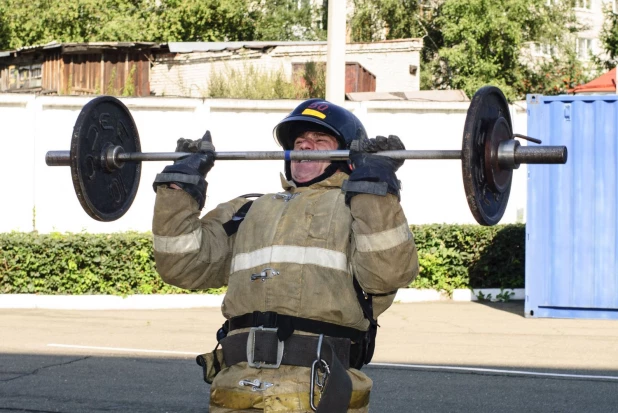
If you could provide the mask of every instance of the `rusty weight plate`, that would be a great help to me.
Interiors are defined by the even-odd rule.
[[[501,141],[512,139],[512,124],[507,101],[500,89],[492,86],[485,86],[478,90],[473,97],[467,115],[464,130],[462,146],[462,172],[465,191],[468,204],[473,215],[479,224],[488,226],[498,224],[504,213],[509,199],[513,170],[499,168],[498,162],[498,146]]]
[[[139,137],[135,123],[129,111],[123,103],[111,96],[101,96],[90,101],[81,111],[74,127],[70,151],[72,181],[78,198],[84,210],[94,219],[107,222],[115,220],[123,216],[130,207],[136,195],[141,173],[141,162],[126,162],[119,168],[110,168],[106,166],[105,155],[109,147],[119,146],[123,152],[141,152]]]

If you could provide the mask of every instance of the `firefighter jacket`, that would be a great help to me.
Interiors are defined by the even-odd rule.
[[[325,180],[306,187],[297,187],[282,176],[283,192],[264,195],[254,201],[236,232],[229,236],[223,227],[248,200],[244,198],[238,198],[218,206],[200,219],[197,202],[184,191],[158,187],[153,223],[154,253],[158,272],[167,283],[186,289],[202,289],[229,286],[221,309],[227,319],[255,312],[270,312],[326,322],[365,331],[369,328],[369,322],[364,316],[353,283],[354,276],[366,294],[377,294],[372,300],[375,319],[392,304],[397,289],[408,285],[418,273],[418,259],[413,237],[397,197],[390,194],[383,196],[365,194],[355,195],[347,206],[341,187],[348,174],[339,171]],[[239,386],[235,376],[230,385]],[[216,379],[210,392],[215,391]],[[365,376],[358,370],[353,374]]]

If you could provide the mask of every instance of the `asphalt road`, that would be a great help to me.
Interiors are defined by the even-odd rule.
[[[448,303],[397,304],[382,317],[374,364],[364,368],[374,382],[370,408],[375,412],[618,412],[618,323],[614,321],[523,319],[523,303],[514,302],[504,304]],[[194,355],[214,348],[214,333],[222,321],[218,308],[190,310],[110,311],[0,310],[0,412],[207,412],[209,388],[201,379],[201,370],[194,362]]]

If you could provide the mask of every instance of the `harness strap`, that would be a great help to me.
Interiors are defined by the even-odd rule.
[[[254,201],[248,201],[239,208],[232,218],[232,219],[222,224],[225,231],[229,237],[237,232],[240,225],[244,219],[253,202]]]
[[[330,345],[326,343],[326,349],[331,348],[331,357],[332,361],[330,365],[330,375],[326,382],[321,398],[315,413],[347,413],[352,393],[352,381],[345,368],[334,355],[335,351]],[[329,354],[326,350],[325,355]]]
[[[227,321],[229,330],[230,331],[243,328],[264,326],[266,328],[278,328],[277,335],[280,341],[285,341],[296,330],[317,334],[323,334],[328,337],[345,338],[349,339],[354,342],[361,342],[365,337],[367,332],[349,327],[343,326],[337,324],[280,314],[273,312],[262,312],[257,311],[232,318]]]
[[[248,349],[249,333],[242,333],[230,335],[221,341],[224,356],[225,364],[229,366],[248,360],[247,354],[251,354],[254,362],[261,362],[267,365],[274,365],[280,361],[280,364],[311,367],[315,360],[317,347],[319,338],[315,336],[293,335],[284,342],[283,354],[281,358],[278,357],[279,349],[281,344],[277,335],[274,331],[259,330],[254,332],[251,348]],[[325,384],[316,413],[347,413],[352,393],[352,381],[347,372],[349,365],[350,339],[325,337],[321,346],[327,351],[323,351],[321,357],[329,365],[330,374]]]
[[[365,294],[355,276],[353,279],[353,283],[357,296],[360,305],[365,317],[369,320],[370,324],[367,334],[367,338],[364,342],[356,359],[354,366],[359,369],[365,364],[369,364],[373,356],[375,349],[375,344],[377,333],[377,329],[379,326],[373,315],[373,295],[369,294]]]
[[[275,331],[254,331],[254,337],[251,348],[247,349],[249,336],[248,332],[229,335],[221,341],[226,366],[231,366],[244,361],[248,361],[247,353],[252,353],[253,362],[268,365],[273,365],[277,364],[279,341]],[[316,351],[319,337],[303,335],[293,335],[283,343],[283,355],[279,364],[295,366],[311,367],[316,358]],[[323,358],[329,365],[333,362],[333,357],[339,361],[344,369],[349,369],[350,345],[350,339],[325,337],[323,345],[328,343],[333,352],[324,351]]]

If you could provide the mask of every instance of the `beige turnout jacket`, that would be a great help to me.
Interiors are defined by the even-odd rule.
[[[223,226],[248,199],[239,198],[218,206],[200,219],[197,203],[184,191],[160,187],[157,192],[153,222],[154,248],[157,270],[165,282],[187,289],[202,289],[229,285],[223,304],[223,315],[228,318],[258,311],[268,311],[337,324],[367,331],[369,324],[359,304],[353,284],[353,274],[366,293],[381,295],[373,298],[374,314],[376,318],[392,304],[396,290],[409,284],[418,273],[417,251],[404,214],[396,197],[392,195],[382,196],[363,194],[353,197],[350,206],[346,206],[341,186],[349,175],[339,172],[321,182],[300,188],[282,178],[284,192],[265,195],[255,200],[235,234],[228,237]],[[221,371],[211,388],[211,404],[232,407],[235,403],[225,404],[225,398],[236,391],[246,395],[248,390],[238,388],[238,379],[247,376],[246,365],[230,369],[239,373]],[[274,388],[258,395],[261,399],[241,404],[244,408],[259,407],[264,408],[265,398]],[[268,278],[251,281],[252,274],[259,274],[267,269]],[[298,409],[271,409],[266,411],[304,411],[304,404],[299,402]],[[355,370],[351,375],[358,375],[366,384],[365,375]],[[291,367],[296,373],[307,368]],[[299,390],[294,386],[286,391],[293,393]],[[234,375],[229,381],[219,376]],[[258,374],[276,374],[272,370]],[[283,381],[280,371],[278,381]]]

